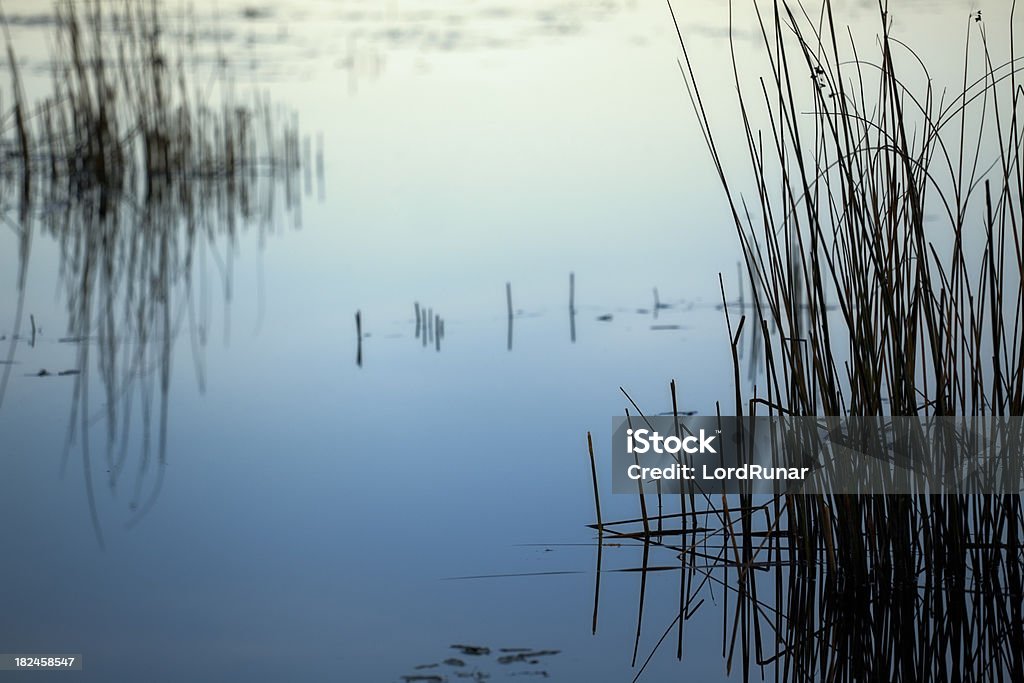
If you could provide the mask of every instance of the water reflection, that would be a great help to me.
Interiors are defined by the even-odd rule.
[[[750,500],[663,516],[664,528],[655,535],[637,519],[598,525],[593,624],[597,633],[601,573],[639,573],[633,660],[638,680],[655,656],[672,657],[685,661],[709,656],[708,650],[686,650],[684,633],[691,621],[720,624],[721,655],[728,675],[735,672],[743,682],[768,678],[791,681],[848,680],[1015,680],[1024,668],[1020,616],[1022,590],[1017,545],[996,539],[1018,536],[1020,502],[983,496],[932,497],[923,507],[894,496],[852,497],[842,502],[873,521],[868,529],[844,529],[838,522],[837,502],[798,496],[759,503]],[[678,610],[673,620],[650,623],[644,612],[650,575],[665,572],[678,574]],[[621,569],[602,569],[602,557],[609,550],[639,558]],[[823,525],[816,541],[809,543],[791,525],[806,518]],[[836,555],[839,546],[860,549],[854,554]]]
[[[247,217],[243,225],[261,238],[273,229],[275,180],[245,178],[241,186],[226,181],[205,179],[194,184],[195,196],[184,202],[180,194],[154,196],[142,203],[104,200],[102,191],[70,198],[51,187],[41,202],[55,208],[36,213],[20,226],[25,243],[20,267],[28,269],[31,236],[37,232],[58,243],[67,319],[66,333],[58,343],[75,346],[75,375],[62,472],[74,445],[80,446],[95,532],[103,543],[93,498],[90,428],[98,422],[105,423],[106,445],[103,462],[111,492],[127,484],[133,525],[150,509],[160,492],[167,458],[168,405],[173,347],[181,331],[186,332],[199,388],[206,388],[205,353],[211,326],[210,302],[214,290],[220,290],[225,309],[224,340],[230,335],[229,309],[233,295],[233,251],[239,235],[238,215]],[[90,385],[94,370],[99,374],[101,407],[97,413]],[[8,346],[8,362],[17,356],[17,331]],[[132,438],[133,420],[142,419],[141,439]],[[133,444],[139,449],[138,460],[129,459]],[[24,288],[19,286],[19,312]]]
[[[16,311],[0,388],[2,406],[19,345],[24,315],[26,278],[36,234],[57,245],[60,280],[68,323],[57,344],[75,347],[75,367],[55,374],[75,377],[61,469],[63,474],[74,446],[80,449],[90,514],[97,541],[103,546],[103,535],[96,508],[91,428],[103,422],[106,439],[103,460],[109,490],[129,489],[130,527],[145,516],[160,495],[167,458],[168,403],[174,342],[184,328],[188,335],[197,382],[202,392],[206,383],[204,352],[209,339],[211,290],[220,289],[224,304],[224,339],[229,340],[234,253],[241,233],[252,233],[260,242],[282,222],[298,225],[301,200],[299,134],[293,120],[281,119],[266,98],[239,104],[225,91],[211,104],[188,99],[197,74],[170,60],[176,46],[163,42],[160,15],[129,11],[112,21],[120,38],[116,48],[107,46],[110,37],[102,4],[81,11],[69,4],[59,5],[52,95],[38,106],[34,127],[28,120],[17,66],[12,66],[16,151],[0,185],[0,208],[19,239]],[[29,347],[35,349],[38,329],[30,312]],[[94,368],[100,382],[97,392],[90,389]],[[141,418],[140,436],[132,436],[132,423]],[[34,376],[54,375],[44,368]]]

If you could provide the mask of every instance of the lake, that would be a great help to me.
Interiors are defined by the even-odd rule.
[[[170,36],[194,46],[192,69],[229,78],[240,101],[257,90],[298,123],[302,158],[292,209],[279,196],[267,219],[242,218],[175,249],[183,264],[149,292],[151,307],[168,315],[166,327],[132,323],[148,270],[119,275],[127,253],[115,252],[108,287],[82,291],[76,243],[45,229],[38,211],[26,224],[6,199],[0,250],[0,348],[8,374],[0,414],[0,516],[4,517],[0,653],[81,653],[80,681],[283,680],[401,681],[405,677],[545,676],[558,680],[631,680],[639,578],[636,553],[625,545],[604,548],[599,625],[592,635],[596,549],[587,432],[593,432],[600,480],[609,481],[610,418],[629,406],[620,386],[651,414],[670,411],[669,379],[679,385],[680,409],[710,415],[733,393],[731,349],[721,306],[720,272],[730,301],[744,295],[735,230],[680,75],[678,40],[666,5],[655,2],[371,2],[311,0],[275,5],[227,1],[212,8],[167,3]],[[1005,46],[1007,3],[900,2],[893,29],[913,44],[938,81],[958,82],[963,38],[978,7]],[[733,101],[727,6],[699,0],[675,7],[731,160],[744,163]],[[704,613],[688,629],[683,665],[668,646],[651,660],[642,679],[728,680],[722,650],[722,617],[709,600]],[[3,7],[30,101],[49,91],[55,23],[43,5],[8,1]],[[674,573],[649,577],[646,623],[640,650],[644,658],[676,615]],[[747,3],[738,3],[732,26],[744,78],[757,78],[759,28]],[[835,8],[866,47],[878,31],[874,2],[842,2]],[[601,498],[606,519],[636,517],[637,499],[608,492]],[[92,299],[93,333],[77,339],[77,294]],[[443,336],[416,324],[426,311],[443,319]],[[8,674],[12,680],[64,680],[65,674]],[[12,101],[5,80],[0,106]]]

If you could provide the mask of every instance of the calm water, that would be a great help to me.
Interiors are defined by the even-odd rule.
[[[104,388],[94,355],[88,368],[90,432],[73,443],[61,475],[75,376],[33,376],[76,368],[78,344],[62,342],[69,324],[58,242],[36,233],[27,262],[24,310],[39,326],[35,345],[19,342],[0,416],[0,539],[0,652],[82,652],[82,681],[293,680],[396,681],[403,677],[480,670],[497,678],[540,670],[559,680],[629,680],[638,577],[615,572],[603,578],[599,633],[590,635],[595,547],[585,432],[593,430],[600,455],[606,455],[610,417],[624,408],[621,385],[649,412],[669,410],[668,379],[679,381],[683,409],[707,413],[732,391],[729,350],[719,302],[718,272],[736,296],[738,249],[679,75],[674,31],[665,6],[656,2],[491,3],[303,2],[285,7],[222,2],[217,10],[195,9],[195,38],[204,69],[224,55],[240,93],[256,87],[297,112],[315,155],[322,134],[323,185],[313,177],[298,219],[282,212],[270,233],[252,228],[197,248],[195,282],[172,289],[175,312],[194,302],[196,319],[183,314],[171,355],[165,462],[141,470],[145,435],[141,402],[134,399],[123,476],[110,486]],[[958,45],[976,3],[901,2],[895,25],[937,70],[955,74]],[[678,11],[726,131],[730,124],[725,7],[703,0]],[[703,629],[690,628],[684,669],[666,647],[647,668],[648,681],[684,672],[696,681],[724,678],[718,613],[709,603]],[[12,40],[25,65],[30,94],[47,88],[47,41],[54,27],[37,3],[6,2]],[[13,337],[19,252],[14,230],[0,231],[0,333],[4,350]],[[430,307],[446,321],[440,352],[415,337],[414,301]],[[874,33],[874,4],[844,3],[842,13],[868,40]],[[754,63],[755,20],[745,8],[735,20],[742,58]],[[559,650],[536,663],[498,663],[499,648]],[[668,625],[675,614],[672,601],[648,601],[647,623]],[[635,498],[606,495],[605,517],[635,515]],[[83,440],[90,446],[89,466],[103,549],[89,514]],[[637,559],[625,549],[608,548],[604,568],[631,567]],[[515,321],[509,350],[504,283],[511,282]],[[568,317],[569,272],[575,273],[575,342]],[[672,597],[676,578],[667,573],[647,589]],[[359,367],[354,314],[359,309],[365,334]],[[460,654],[452,644],[489,646],[489,655]],[[648,653],[663,630],[654,626],[644,636],[640,652]],[[993,23],[1009,3],[978,4]],[[414,668],[455,657],[467,667]],[[71,674],[35,674],[25,680],[63,680]],[[666,308],[654,311],[654,287]],[[201,328],[206,345],[189,343]]]

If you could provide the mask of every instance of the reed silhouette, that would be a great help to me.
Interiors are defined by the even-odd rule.
[[[891,33],[890,7],[880,2],[877,50],[865,55],[836,21],[828,0],[815,15],[798,2],[755,3],[769,73],[749,92],[733,44],[732,65],[752,192],[746,196],[727,161],[684,34],[676,21],[682,53],[681,74],[730,207],[753,300],[750,306],[729,305],[722,282],[723,311],[734,364],[734,396],[716,407],[738,416],[1020,416],[1024,407],[1024,344],[1021,340],[1024,206],[1018,56],[997,60],[989,49],[988,16],[967,16],[963,80],[956,95],[933,91],[931,74],[910,48]],[[598,567],[606,541],[635,543],[642,550],[637,630],[632,652],[638,675],[675,630],[676,657],[685,658],[684,625],[709,607],[704,597],[714,593],[723,616],[722,655],[726,670],[745,680],[828,681],[1024,681],[1024,593],[1022,589],[1022,515],[1019,495],[880,495],[678,496],[677,510],[652,514],[640,493],[641,515],[636,519],[598,522]],[[660,624],[645,659],[641,648],[648,572],[679,571],[678,613],[672,624]],[[746,334],[765,365],[752,390],[741,379],[741,345]],[[670,388],[676,416],[676,386]]]

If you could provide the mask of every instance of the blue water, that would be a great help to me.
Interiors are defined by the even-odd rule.
[[[31,312],[40,328],[34,347],[20,340],[0,416],[0,558],[0,653],[81,653],[84,672],[24,675],[24,680],[145,681],[301,680],[394,681],[405,675],[485,671],[495,677],[540,670],[559,680],[630,680],[638,576],[627,572],[603,576],[599,632],[591,636],[595,550],[586,432],[594,433],[600,476],[607,480],[610,418],[628,405],[620,385],[650,413],[670,410],[669,379],[679,384],[681,409],[709,413],[733,394],[731,360],[717,277],[722,272],[730,299],[739,295],[736,238],[679,76],[674,28],[660,3],[566,3],[555,10],[470,2],[430,6],[307,1],[286,8],[228,3],[198,14],[200,49],[230,56],[239,91],[260,87],[297,112],[304,133],[323,136],[323,193],[314,179],[298,218],[282,211],[264,238],[254,226],[197,248],[192,287],[176,281],[171,306],[181,320],[171,351],[165,453],[159,456],[159,374],[132,403],[125,462],[112,488],[107,434],[106,395],[90,339],[88,436],[79,431],[62,468],[76,376],[32,376],[76,368],[78,344],[58,341],[69,325],[59,244],[34,227],[20,336]],[[726,131],[730,124],[725,11],[703,1],[681,12]],[[686,662],[679,666],[671,646],[659,651],[646,672],[649,681],[684,673],[698,681],[724,677],[720,615],[709,601],[699,627],[688,627]],[[34,3],[5,3],[15,47],[27,62],[30,93],[47,89],[45,23]],[[967,5],[908,6],[901,27],[922,26],[923,50],[944,56],[943,41],[963,35]],[[14,335],[18,244],[14,230],[0,232],[0,350]],[[641,661],[675,616],[675,573],[651,577]],[[414,301],[430,307],[446,321],[440,352],[415,337]],[[499,647],[560,651],[534,664],[498,664]],[[636,498],[605,493],[604,518],[636,516]],[[636,566],[638,559],[628,548],[607,548],[603,568]],[[144,470],[143,394],[153,401],[149,461]],[[854,5],[842,8],[870,36],[871,10]],[[575,342],[570,337],[568,273],[575,273]],[[513,285],[513,344],[509,351],[505,283]],[[490,646],[489,656],[460,655],[451,644]],[[90,520],[84,442],[99,525]],[[468,666],[415,669],[454,656]],[[356,310],[366,334],[357,366]],[[752,36],[757,24],[747,12],[736,23]],[[194,324],[185,313],[189,299],[200,312]],[[666,308],[654,311],[654,287]]]

